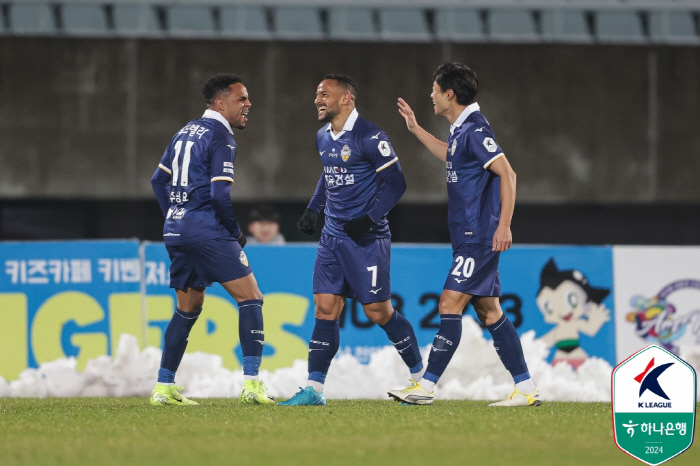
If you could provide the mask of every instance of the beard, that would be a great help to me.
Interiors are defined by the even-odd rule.
[[[332,121],[332,119],[340,113],[340,111],[339,107],[331,108],[327,108],[324,116],[319,118],[318,121],[321,122],[327,123]]]

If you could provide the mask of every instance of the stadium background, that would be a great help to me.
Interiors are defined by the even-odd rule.
[[[529,287],[525,308],[538,323],[518,330],[535,329],[537,336],[552,328],[541,322],[535,302],[539,275],[549,257],[555,258],[560,268],[581,270],[594,285],[612,290],[605,304],[615,316],[592,345],[606,347],[602,358],[614,365],[615,325],[622,326],[637,294],[653,300],[667,285],[686,280],[682,300],[668,300],[687,320],[686,344],[697,349],[697,321],[698,248],[612,248],[606,245],[697,245],[700,228],[700,105],[700,2],[688,0],[650,1],[641,0],[363,1],[333,3],[317,1],[69,1],[46,3],[30,1],[2,3],[0,10],[0,240],[80,240],[114,238],[160,241],[162,220],[148,181],[172,133],[204,110],[200,90],[209,75],[230,70],[243,76],[253,105],[248,128],[235,134],[240,147],[233,193],[234,207],[243,225],[251,208],[264,201],[282,210],[282,232],[290,242],[307,240],[293,228],[312,192],[320,172],[312,136],[319,126],[312,105],[315,86],[326,72],[349,73],[359,83],[358,111],[387,131],[402,162],[409,190],[389,216],[395,242],[448,243],[443,167],[408,133],[396,110],[396,97],[404,97],[414,108],[421,124],[437,135],[447,132],[447,122],[433,116],[429,97],[432,72],[442,61],[462,61],[477,70],[481,83],[478,99],[518,176],[518,202],[512,230],[517,248],[504,261],[513,260],[513,287]],[[132,294],[137,336],[147,343],[150,330],[147,269],[129,269],[130,260],[148,261],[137,240],[125,244],[4,243],[0,314],[25,314],[26,339],[7,326],[3,336],[17,342],[15,355],[31,368],[54,357],[114,353],[118,335],[112,333],[110,314],[114,293]],[[273,286],[264,284],[276,268],[300,276],[314,249],[289,262],[279,262],[274,249],[250,249],[261,288],[305,296],[283,275]],[[37,331],[35,317],[53,309],[70,309]],[[433,250],[425,245],[401,262],[402,272]],[[419,271],[431,277],[445,277],[445,266],[432,265]],[[532,261],[527,244],[575,246],[561,249],[544,246]],[[93,297],[102,313],[80,304],[83,294]],[[8,381],[22,369],[12,357]],[[113,276],[108,280],[101,261],[109,261]],[[395,289],[410,288],[408,279],[394,282]],[[527,273],[527,286],[515,279]],[[356,325],[358,344],[364,330]],[[217,321],[205,333],[215,334]]]

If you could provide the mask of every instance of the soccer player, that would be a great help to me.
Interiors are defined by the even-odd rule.
[[[451,124],[449,137],[446,143],[436,138],[418,125],[413,111],[403,99],[398,100],[399,112],[405,119],[408,128],[433,155],[445,162],[448,194],[448,220],[453,251],[453,258],[439,303],[440,327],[432,345],[427,368],[420,381],[403,390],[392,390],[388,394],[397,400],[413,404],[433,404],[435,386],[448,364],[459,344],[462,330],[462,313],[467,304],[471,302],[480,320],[492,335],[494,346],[503,364],[513,377],[515,384],[514,392],[505,400],[489,406],[536,406],[541,404],[539,393],[529,374],[518,335],[515,328],[500,307],[499,298],[501,289],[498,270],[499,254],[509,249],[512,243],[510,227],[515,204],[516,176],[499,145],[491,128],[475,100],[478,83],[476,73],[463,64],[446,62],[435,71],[433,78],[432,97],[435,115],[444,116]]]
[[[263,298],[243,250],[246,240],[237,222],[231,202],[230,190],[234,180],[234,163],[237,145],[233,137],[232,127],[244,130],[251,105],[246,88],[238,76],[231,74],[218,74],[207,82],[202,90],[207,106],[202,118],[191,121],[175,134],[167,148],[151,180],[155,195],[165,217],[164,240],[171,261],[169,286],[176,289],[177,306],[164,335],[164,346],[157,384],[150,397],[151,405],[194,405],[199,404],[181,395],[174,383],[175,374],[187,346],[189,332],[202,311],[206,287],[218,281],[239,305],[239,335],[243,356],[244,384],[239,400],[244,403],[273,404],[275,400],[267,394],[265,385],[258,377],[264,341],[262,306]]]
[[[307,386],[282,405],[325,405],[324,382],[332,360],[339,347],[339,318],[347,296],[354,296],[362,304],[367,317],[382,328],[409,368],[412,380],[419,380],[423,365],[413,329],[407,319],[393,309],[391,302],[390,275],[390,233],[386,215],[404,193],[406,185],[398,159],[386,134],[379,128],[359,115],[355,107],[357,89],[353,80],[346,75],[329,74],[318,85],[315,102],[319,121],[327,123],[316,134],[316,143],[323,170],[314,194],[298,225],[299,230],[308,234],[314,234],[318,213],[325,208],[325,222],[319,244],[313,275],[313,288],[316,320],[309,346]]]

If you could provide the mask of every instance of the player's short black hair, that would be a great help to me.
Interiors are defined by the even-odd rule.
[[[444,63],[438,67],[433,76],[433,80],[439,85],[443,92],[452,89],[456,96],[458,105],[468,105],[474,102],[478,89],[478,81],[477,74],[472,70],[463,64],[454,62],[455,63]]]
[[[212,104],[214,99],[220,94],[229,92],[229,87],[233,84],[242,83],[241,77],[235,74],[223,73],[219,73],[209,79],[203,88],[202,93],[207,104]]]
[[[279,223],[280,219],[280,214],[278,210],[274,207],[270,205],[264,204],[265,205],[260,205],[252,209],[249,216],[249,223],[252,223],[256,221],[263,221],[274,222]]]
[[[357,87],[354,80],[349,76],[341,74],[327,74],[324,78],[324,80],[328,79],[336,81],[345,91],[350,93],[355,100],[357,97]]]

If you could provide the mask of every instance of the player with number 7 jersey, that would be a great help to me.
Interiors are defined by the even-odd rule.
[[[177,307],[164,335],[164,346],[157,384],[151,395],[151,405],[197,405],[178,392],[174,378],[187,345],[189,332],[202,311],[206,287],[217,281],[239,305],[239,335],[243,358],[244,385],[240,399],[244,403],[271,404],[275,401],[267,395],[265,385],[258,377],[264,342],[262,296],[243,249],[246,240],[238,224],[231,204],[230,191],[234,181],[234,165],[237,145],[233,137],[232,127],[244,130],[251,105],[247,90],[238,76],[230,74],[218,74],[205,83],[203,94],[208,107],[202,117],[191,121],[176,133],[167,148],[151,180],[155,195],[165,217],[164,240],[170,259],[170,287],[176,289]],[[231,352],[237,345],[231,341]]]
[[[316,143],[323,170],[314,194],[298,225],[300,231],[313,235],[318,214],[324,209],[325,223],[319,243],[313,275],[313,288],[316,320],[309,345],[307,386],[291,398],[278,404],[288,406],[311,405],[325,405],[324,384],[331,363],[339,347],[339,318],[347,297],[355,297],[362,305],[366,316],[383,329],[409,369],[411,379],[418,380],[424,368],[413,328],[408,320],[392,308],[390,281],[390,233],[386,216],[406,190],[406,184],[397,157],[386,134],[376,126],[359,115],[355,107],[357,88],[350,76],[329,73],[318,86],[315,99],[318,121],[328,123],[317,131]]]

